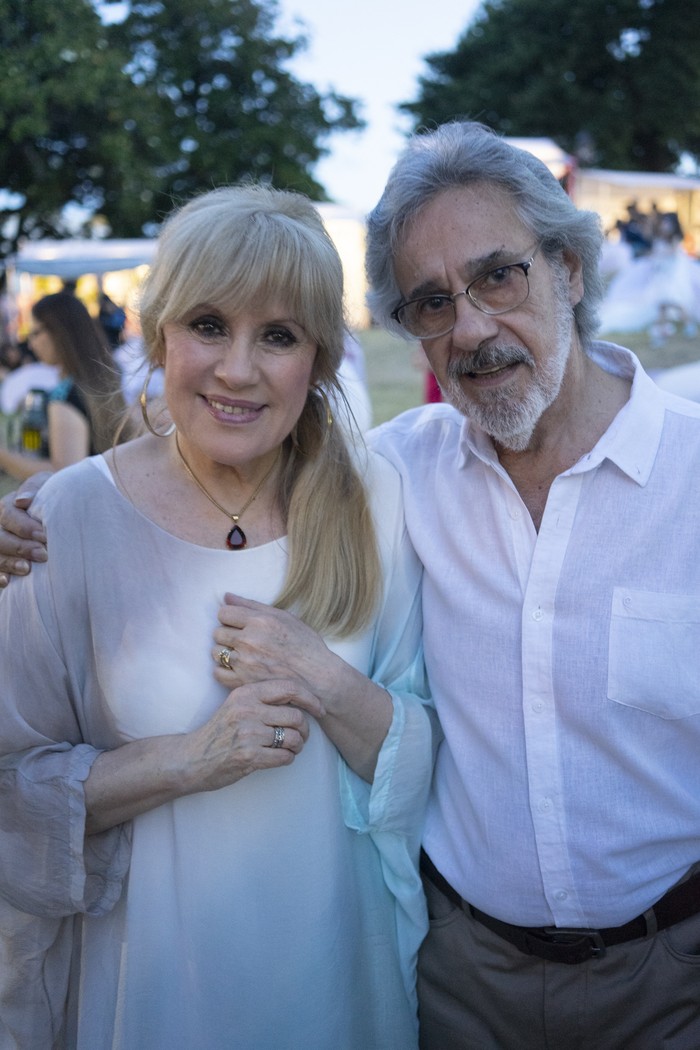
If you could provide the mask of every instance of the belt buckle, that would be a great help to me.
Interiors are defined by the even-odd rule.
[[[591,956],[591,958],[602,958],[606,953],[606,946],[598,929],[583,928],[548,927],[543,929],[543,933],[552,939],[553,943],[557,943],[558,938],[571,938],[571,941],[563,940],[559,942],[563,944],[572,943],[576,940],[588,939]]]

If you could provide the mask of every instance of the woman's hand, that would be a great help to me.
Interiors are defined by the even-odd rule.
[[[303,688],[297,705],[304,706],[303,697],[312,696],[320,711],[303,708],[316,719],[352,769],[367,781],[372,780],[380,748],[391,724],[394,703],[388,693],[330,650],[320,635],[290,613],[250,600],[227,594],[219,612],[220,625],[214,632],[215,646],[212,650],[216,679],[228,688],[272,679],[291,678]]]
[[[36,493],[51,475],[47,473],[40,473],[24,482],[19,493],[9,493],[0,500],[0,587],[7,586],[10,575],[27,575],[30,571],[32,562],[42,562],[47,560],[46,537],[43,527],[26,512]]]
[[[271,680],[233,689],[221,705],[204,725],[188,733],[137,740],[101,754],[94,763],[85,784],[88,834],[98,833],[182,796],[219,789],[234,783],[255,771],[290,765],[302,750],[309,736],[309,721],[306,712],[320,715],[320,705],[299,683],[287,680]]]
[[[214,640],[218,645],[211,653],[217,664],[215,675],[220,682],[228,687],[278,678],[293,678],[302,683],[319,698],[332,693],[336,678],[344,662],[330,651],[320,635],[291,613],[254,601],[227,594],[219,612],[220,627],[214,631]],[[226,669],[219,656],[223,647],[231,650],[230,669]]]
[[[199,790],[214,790],[236,781],[257,770],[291,764],[309,738],[309,722],[305,712],[321,714],[320,704],[303,686],[291,680],[269,680],[239,687],[230,692],[226,700],[205,725],[191,733],[188,747],[190,775],[196,780]]]

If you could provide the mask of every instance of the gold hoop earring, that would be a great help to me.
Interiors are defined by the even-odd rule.
[[[321,386],[314,385],[310,388],[319,398],[322,402],[325,413],[325,421],[326,425],[325,432],[326,434],[332,428],[334,421],[329,399],[325,391]]]
[[[152,425],[148,416],[148,408],[147,393],[149,384],[156,367],[157,366],[152,364],[149,369],[139,396],[139,401],[142,417],[145,425],[152,434],[157,437],[168,437],[176,430],[174,422],[164,431],[157,431]]]

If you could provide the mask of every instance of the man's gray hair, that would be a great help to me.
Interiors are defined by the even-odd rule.
[[[575,321],[582,345],[587,346],[594,337],[598,327],[598,310],[604,291],[599,265],[603,236],[599,216],[595,213],[578,209],[546,165],[529,152],[513,147],[491,129],[479,123],[454,121],[429,132],[414,135],[391,172],[381,200],[369,216],[366,263],[370,290],[368,300],[374,319],[380,324],[400,334],[407,334],[391,317],[391,313],[401,302],[401,294],[394,274],[393,259],[407,224],[428,201],[443,190],[481,182],[500,188],[511,196],[515,210],[523,224],[531,230],[545,257],[561,259],[564,250],[571,253],[581,261],[584,287],[583,299],[574,308]]]

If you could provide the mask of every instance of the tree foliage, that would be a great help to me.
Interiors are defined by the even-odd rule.
[[[211,186],[249,176],[269,181],[277,186],[301,190],[316,198],[324,197],[323,189],[311,176],[310,169],[323,153],[322,141],[332,130],[359,127],[352,101],[336,95],[320,96],[312,86],[298,82],[284,66],[305,43],[303,36],[291,40],[275,35],[276,4],[245,0],[166,0],[133,0],[128,18],[112,29],[111,37],[130,58],[127,73],[148,102],[153,125],[148,144],[154,152],[160,192],[175,199]]]
[[[354,101],[332,93],[321,95],[310,85],[297,81],[285,65],[307,43],[303,35],[288,38],[275,34],[277,0],[133,0],[123,21],[105,25],[89,0],[0,0],[0,47],[4,56],[0,90],[0,217],[4,235],[0,254],[7,254],[22,236],[66,236],[65,205],[71,201],[104,216],[114,236],[137,236],[153,231],[174,202],[214,186],[248,177],[303,191],[322,200],[325,192],[310,173],[331,132],[359,127]]]
[[[69,200],[88,207],[100,202],[100,184],[109,156],[102,150],[101,143],[120,133],[120,115],[114,104],[114,85],[122,80],[119,58],[110,51],[104,28],[86,0],[65,0],[59,5],[53,0],[1,0],[0,5],[0,43],[3,67],[0,83],[0,187],[15,198],[3,203],[4,233],[11,242],[21,235],[60,235],[63,230],[61,210]]]
[[[459,117],[480,120],[507,135],[548,136],[585,162],[616,169],[664,171],[673,169],[684,152],[700,159],[700,4],[679,0],[514,0],[485,0],[472,25],[461,36],[454,51],[427,56],[428,74],[420,79],[417,101],[404,103],[401,108],[414,116],[417,126],[430,125]]]

